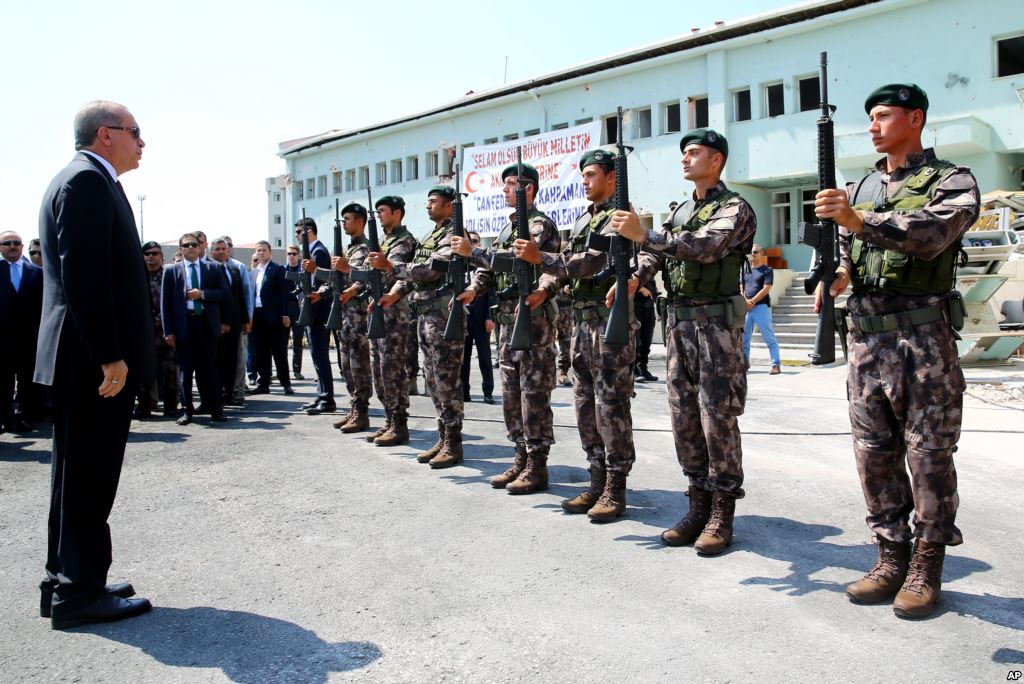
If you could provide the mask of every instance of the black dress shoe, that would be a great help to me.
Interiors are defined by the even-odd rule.
[[[246,390],[246,395],[248,396],[266,394],[270,394],[270,390],[269,387],[258,386],[260,387],[250,388]]]
[[[646,367],[643,367],[642,372],[641,370],[641,375],[646,382],[654,382],[658,380],[657,376],[652,375]]]
[[[466,402],[472,402],[472,399],[470,395],[466,394],[467,395],[463,395],[463,401]]]
[[[189,425],[192,421],[192,417],[186,414],[179,417],[176,421],[177,425],[182,426]]]
[[[30,432],[34,430],[34,426],[29,423],[22,417],[18,415],[15,415],[12,423],[8,427],[8,431],[17,433]]]
[[[283,392],[286,395],[295,395],[295,391],[291,386],[288,386],[284,387]]]
[[[335,412],[337,408],[335,402],[319,402],[317,405],[307,410],[307,415],[315,416],[324,413],[331,413]]]
[[[151,410],[143,410],[137,407],[133,412],[132,419],[139,420],[143,420],[152,418],[152,414]]]
[[[304,376],[300,373],[299,372],[295,372],[294,374],[293,372],[293,379],[296,380],[304,380]]]
[[[51,618],[52,601],[54,586],[48,583],[42,583],[40,587],[41,596],[40,601],[40,617],[47,618]],[[106,585],[105,589],[106,593],[123,598],[128,598],[135,595],[135,590],[132,584],[128,583],[115,583]]]
[[[320,402],[316,399],[315,401],[305,404],[300,407],[303,410],[307,410],[312,409],[318,407]]]
[[[224,406],[237,407],[244,407],[245,403],[244,399],[239,397],[231,397],[224,400]]]
[[[51,627],[56,630],[60,630],[82,625],[116,621],[140,615],[151,610],[152,606],[148,599],[124,598],[110,594],[104,596],[78,609],[67,610],[60,606],[56,606],[51,616]]]
[[[488,404],[492,404],[492,405],[496,403],[492,396],[488,395],[485,395],[484,400],[483,398],[484,403]]]
[[[194,409],[193,415],[206,415],[210,414],[210,408],[203,401]]]

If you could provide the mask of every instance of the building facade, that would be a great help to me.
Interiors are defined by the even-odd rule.
[[[375,195],[400,194],[407,200],[409,226],[417,236],[428,229],[424,196],[429,187],[448,177],[451,163],[465,147],[521,138],[593,120],[604,120],[604,144],[614,142],[616,106],[628,108],[632,114],[624,136],[635,150],[630,157],[630,200],[648,225],[658,225],[667,215],[669,202],[686,199],[693,189],[682,177],[678,144],[683,131],[708,125],[728,137],[730,152],[724,179],[750,202],[758,216],[758,243],[780,247],[794,269],[805,270],[811,251],[797,243],[796,223],[809,216],[817,187],[816,122],[819,115],[819,53],[828,51],[830,101],[835,105],[836,163],[839,182],[857,180],[876,160],[862,102],[880,84],[901,81],[917,82],[931,100],[924,140],[941,157],[972,168],[983,191],[1021,188],[1024,163],[1024,15],[1017,0],[991,0],[982,4],[959,0],[833,0],[807,3],[691,32],[687,35],[491,91],[467,95],[458,102],[356,130],[328,132],[278,146],[287,168],[280,185],[282,208],[268,178],[268,218],[272,245],[279,236],[287,243],[290,231],[278,232],[274,217],[279,209],[283,223],[304,211],[326,226],[332,225],[334,200],[365,202],[367,186]]]

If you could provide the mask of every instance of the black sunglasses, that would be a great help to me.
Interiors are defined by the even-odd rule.
[[[130,133],[134,139],[138,140],[141,135],[141,131],[140,127],[110,126],[103,126],[112,130],[118,130],[125,131]]]
[[[199,243],[195,242],[189,242],[185,243],[181,243],[180,246],[182,248],[195,248],[199,247]]]
[[[154,257],[159,255],[162,253],[159,251],[146,251],[148,252],[144,252],[144,256],[149,257]]]
[[[18,240],[8,240],[0,242],[0,246],[9,247],[17,247],[23,245],[22,241]]]
[[[30,250],[29,252],[30,256],[37,256],[41,254],[42,253],[38,250]]]

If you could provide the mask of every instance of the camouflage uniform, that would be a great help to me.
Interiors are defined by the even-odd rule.
[[[908,542],[915,537],[937,544],[958,545],[963,539],[954,522],[959,501],[953,456],[960,433],[964,385],[945,295],[892,293],[858,285],[856,278],[847,305],[850,314],[848,391],[850,420],[857,466],[868,511],[867,524],[876,535],[891,542]],[[864,229],[858,236],[864,243],[925,260],[936,260],[949,249],[954,254],[965,231],[976,221],[979,211],[979,191],[970,170],[950,165],[940,172],[933,194],[924,206],[914,211],[864,211]],[[931,148],[907,157],[907,165],[887,174],[885,158],[878,163],[886,198],[891,198],[925,166],[937,161]],[[879,332],[865,332],[862,317],[895,314],[896,329]],[[853,235],[840,229],[841,264],[854,274]],[[913,324],[906,312],[937,306],[942,315],[937,320]],[[853,205],[860,183],[847,187]],[[913,530],[907,525],[910,512],[915,512]]]
[[[387,414],[399,419],[403,424],[407,421],[409,405],[407,349],[411,319],[409,305],[405,297],[408,288],[404,287],[402,293],[403,297],[392,305],[383,309],[383,315],[386,333],[383,338],[371,340],[371,362],[373,369],[373,379],[377,394]],[[414,258],[417,242],[405,226],[400,226],[387,235],[381,245],[381,250],[392,264],[402,264],[410,262]],[[382,273],[385,293],[389,291],[396,282],[395,275]]]
[[[590,232],[600,233],[609,221],[614,208],[609,202],[590,206],[577,220],[566,248],[560,254],[542,253],[544,275],[540,278],[540,286],[551,291],[567,278],[572,280],[574,326],[571,349],[571,364],[574,375],[573,387],[578,429],[583,448],[592,467],[602,471],[628,474],[635,460],[631,413],[634,382],[631,366],[635,358],[635,321],[631,324],[628,342],[621,346],[605,346],[602,340],[610,310],[605,305],[605,294],[614,281],[613,277],[600,286],[592,280],[609,262],[606,254],[585,248]]]
[[[695,198],[677,207],[660,234],[650,230],[639,258],[641,279],[645,281],[661,270],[667,294],[666,352],[667,356],[667,391],[677,458],[691,485],[706,492],[719,492],[740,499],[743,495],[742,449],[737,417],[744,412],[747,387],[746,364],[742,349],[742,315],[737,328],[732,312],[727,320],[722,296],[685,296],[673,282],[669,269],[687,269],[685,264],[721,262],[728,256],[742,264],[751,249],[756,228],[756,218],[749,204],[720,182],[700,200]],[[738,278],[731,278],[731,286],[739,294]]]
[[[161,294],[163,275],[163,268],[156,271],[147,271],[154,321],[156,366],[157,372],[154,382],[141,386],[138,395],[140,414],[148,414],[156,409],[158,401],[162,398],[164,403],[163,412],[165,416],[177,416],[178,382],[178,374],[174,349],[165,342],[162,330],[161,311]]]
[[[527,350],[512,350],[511,341],[519,299],[513,274],[498,274],[490,270],[490,255],[498,251],[511,255],[511,244],[517,239],[514,213],[490,250],[478,248],[473,249],[472,264],[478,268],[473,277],[472,287],[480,293],[493,286],[497,287],[498,301],[496,318],[501,324],[498,357],[502,381],[504,417],[510,441],[530,454],[546,454],[554,439],[550,396],[555,384],[555,332],[554,321],[557,317],[554,301],[557,283],[548,278],[548,301],[531,313],[531,348]],[[530,208],[528,223],[531,237],[542,251],[557,251],[560,243],[556,226],[547,215],[535,208]]]
[[[368,318],[366,301],[357,295],[348,301],[344,307],[340,333],[336,339],[341,344],[338,348],[338,358],[353,410],[358,410],[365,414],[372,392],[372,371],[370,359],[370,346],[367,334],[367,322]],[[364,236],[355,236],[346,249],[345,257],[352,268],[359,269],[364,267],[369,251],[368,242]],[[336,298],[341,293],[332,293]],[[346,281],[345,288],[350,284]]]
[[[558,351],[558,369],[560,373],[565,374],[570,370],[570,355],[573,326],[572,303],[572,297],[567,288],[559,288],[555,299],[558,309],[558,318],[556,323]]]

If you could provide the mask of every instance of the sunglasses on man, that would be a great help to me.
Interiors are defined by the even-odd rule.
[[[8,240],[0,242],[0,246],[9,247],[17,247],[23,245],[22,241],[18,240]]]
[[[129,132],[135,140],[139,139],[141,135],[141,131],[139,127],[111,126],[102,126],[111,130],[119,130]]]

